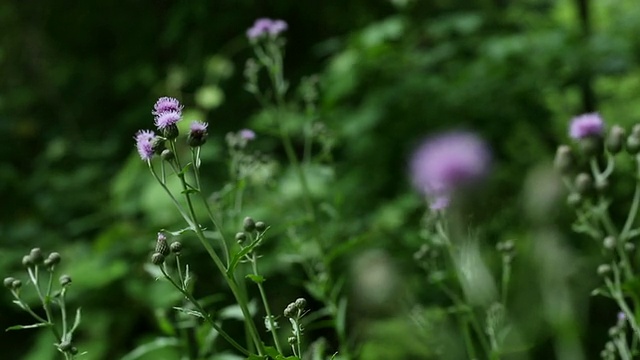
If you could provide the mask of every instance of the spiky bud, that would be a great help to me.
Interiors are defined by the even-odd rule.
[[[576,176],[575,181],[575,185],[576,189],[580,194],[584,195],[590,191],[592,189],[593,185],[593,181],[590,175],[586,173],[581,173]]]
[[[243,232],[237,232],[235,236],[236,241],[240,244],[244,242],[245,241],[247,237],[245,233]]]
[[[297,312],[297,309],[294,303],[290,303],[292,304],[287,305],[283,313],[286,318],[290,318],[294,317]]]
[[[44,262],[44,258],[42,252],[40,248],[32,248],[29,255],[30,256],[32,260],[35,265],[39,265],[43,263]]]
[[[243,227],[245,231],[250,232],[254,231],[256,227],[256,224],[254,220],[250,217],[245,217],[243,221]]]
[[[61,258],[60,254],[56,252],[51,252],[53,253],[50,253],[47,259],[48,260],[50,260],[51,264],[52,265],[56,265],[60,263],[61,262]]]
[[[29,268],[35,265],[35,263],[33,259],[30,255],[24,255],[22,259],[22,265],[28,268]]]
[[[305,309],[307,303],[306,299],[302,298],[299,298],[295,300],[294,304],[297,309],[301,310]]]
[[[606,148],[610,153],[615,155],[620,152],[623,148],[625,141],[625,130],[621,127],[615,124],[610,130],[607,136],[605,144]]]
[[[152,254],[151,258],[151,262],[156,265],[161,265],[163,264],[165,260],[165,256],[160,253],[156,252]]]
[[[20,280],[17,279],[12,282],[11,287],[13,290],[17,290],[21,288],[22,284],[21,280]]]
[[[157,240],[155,250],[156,253],[160,253],[161,254],[165,257],[169,255],[170,254],[170,250],[168,245],[166,236],[162,233],[159,232],[157,235]]]
[[[255,227],[258,232],[263,232],[265,231],[267,227],[265,223],[263,221],[259,221],[255,223]]]
[[[72,280],[70,276],[65,274],[64,274],[60,276],[59,281],[60,285],[64,287],[67,286],[72,283]]]
[[[183,248],[181,242],[175,241],[171,243],[170,248],[171,252],[176,253],[174,254],[179,254]]]
[[[175,159],[174,158],[174,153],[169,149],[164,149],[161,153],[160,155],[163,160],[168,161]]]
[[[12,277],[8,277],[3,280],[3,285],[8,288],[11,289],[12,289],[12,285],[13,283],[16,279]]]

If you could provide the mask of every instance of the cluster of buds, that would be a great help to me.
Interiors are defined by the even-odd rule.
[[[601,359],[609,359],[613,360],[618,358],[617,353],[620,351],[627,351],[630,349],[621,349],[616,346],[615,342],[617,342],[626,348],[626,337],[625,333],[627,320],[626,316],[623,312],[619,312],[617,316],[617,321],[615,325],[608,330],[609,337],[612,338],[605,345],[604,349],[600,353]],[[623,339],[623,341],[619,343],[619,339]]]
[[[239,245],[243,243],[248,239],[247,233],[251,236],[256,231],[258,235],[264,233],[268,228],[265,222],[261,221],[255,221],[250,217],[245,217],[243,221],[243,227],[244,231],[239,231],[241,232],[236,233],[235,238]]]
[[[287,305],[283,313],[286,318],[292,318],[299,319],[304,315],[305,311],[306,303],[307,305],[306,299],[302,298],[298,298],[293,302]]]
[[[156,265],[162,265],[167,257],[172,253],[179,257],[182,250],[182,244],[177,241],[172,242],[169,246],[166,235],[160,232],[157,235],[157,239],[155,248],[154,252],[151,257],[151,262]]]
[[[56,265],[60,264],[61,258],[60,253],[54,252],[50,253],[46,259],[44,256],[40,248],[32,248],[28,255],[23,256],[22,261],[23,266],[27,268],[32,268],[38,266],[43,266],[49,270],[52,271]]]

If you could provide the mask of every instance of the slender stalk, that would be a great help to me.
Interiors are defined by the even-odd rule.
[[[212,327],[215,330],[226,340],[233,346],[238,350],[245,355],[249,356],[250,354],[246,349],[239,344],[218,325],[213,320],[211,317],[194,297],[185,289],[181,286],[176,283],[168,274],[164,266],[165,265],[159,266],[159,267],[165,278],[188,299],[196,308],[200,312],[204,318]]]
[[[36,290],[38,296],[43,306],[46,316],[46,322],[51,324],[51,328],[58,342],[61,342],[62,337],[54,325],[53,321],[53,317],[51,313],[50,302],[48,295],[46,296],[43,295],[39,284],[38,269],[38,265],[33,268],[29,267],[27,270],[30,278]]]
[[[276,331],[276,327],[273,318],[264,288],[261,282],[258,281],[256,282],[263,304],[270,327],[270,331],[272,335],[274,343],[278,352],[282,354],[282,351]],[[252,267],[253,273],[255,276],[259,276],[257,265],[257,259],[255,253],[253,253],[250,260]]]

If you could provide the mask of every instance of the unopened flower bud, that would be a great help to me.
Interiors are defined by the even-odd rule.
[[[576,176],[575,181],[575,185],[576,189],[579,193],[583,195],[587,193],[592,189],[593,183],[591,176],[586,173],[581,173]]]
[[[263,232],[265,231],[267,227],[265,223],[261,221],[259,221],[255,223],[255,227],[258,232]]]
[[[254,231],[256,227],[256,225],[254,221],[251,217],[245,217],[243,222],[243,226],[245,231],[250,232]]]
[[[610,265],[606,264],[602,264],[598,266],[597,271],[598,275],[603,276],[604,276],[610,273],[611,271],[611,269]]]
[[[22,265],[28,268],[34,266],[35,264],[31,256],[29,255],[24,255],[22,259]]]
[[[579,140],[579,145],[582,152],[585,156],[590,157],[597,155],[601,153],[603,149],[603,139],[599,137],[593,136],[589,136]]]
[[[286,318],[290,318],[294,317],[297,312],[297,311],[296,307],[294,303],[290,303],[285,309],[283,313]]]
[[[151,258],[151,262],[156,265],[161,265],[163,264],[165,260],[165,256],[160,253],[156,252],[152,254]]]
[[[601,191],[602,191],[606,190],[609,186],[609,182],[607,179],[603,178],[600,178],[596,180],[595,185],[596,190]]]
[[[560,174],[566,174],[570,172],[574,164],[574,160],[571,148],[566,145],[560,145],[557,150],[554,162],[554,166]]]
[[[611,236],[607,236],[603,241],[603,247],[606,249],[610,250],[615,248],[617,242],[615,237]]]
[[[190,147],[197,147],[201,146],[206,142],[208,135],[207,128],[208,124],[198,121],[194,121],[190,126],[190,131],[188,135],[187,141]]]
[[[626,148],[627,152],[632,155],[633,155],[637,154],[640,150],[640,135],[636,135],[635,133],[627,137]]]
[[[582,199],[582,197],[580,194],[576,193],[570,193],[567,197],[567,204],[572,207],[576,207],[577,206],[581,203]]]
[[[169,149],[164,149],[160,154],[162,159],[166,161],[169,161],[174,159],[174,153]]]
[[[43,263],[44,259],[40,248],[32,248],[29,255],[34,263],[34,264],[39,265]]]
[[[162,138],[158,136],[154,137],[151,143],[153,153],[157,155],[161,155],[164,150],[166,149],[165,141],[166,140]]]
[[[53,253],[50,253],[47,259],[50,260],[51,264],[52,265],[56,265],[60,263],[61,262],[61,258],[60,254],[56,252],[51,252]]]
[[[624,247],[625,251],[629,252],[633,252],[635,249],[635,244],[628,242],[624,244]]]
[[[16,279],[12,277],[8,277],[3,280],[3,285],[8,288],[11,289],[13,283]]]
[[[612,126],[612,127],[607,135],[606,142],[605,144],[607,149],[610,153],[615,155],[620,152],[623,148],[626,139],[625,138],[626,134],[624,129],[617,125]]]
[[[63,286],[63,287],[68,285],[71,284],[72,280],[70,276],[65,274],[60,276],[59,281],[60,285]]]
[[[246,239],[246,234],[243,232],[237,232],[235,236],[236,241],[240,244],[244,242]]]
[[[168,245],[166,236],[162,233],[158,233],[157,236],[157,240],[155,250],[156,253],[159,253],[166,257],[166,256],[170,254],[170,250]]]
[[[181,243],[181,242],[176,241],[171,243],[170,248],[171,252],[178,254],[180,253],[183,247]]]
[[[306,303],[306,299],[302,298],[298,298],[294,303],[295,307],[300,310],[302,310],[305,308],[307,301]]]
[[[21,288],[22,284],[23,283],[19,280],[17,279],[12,282],[11,287],[12,289],[17,290]]]

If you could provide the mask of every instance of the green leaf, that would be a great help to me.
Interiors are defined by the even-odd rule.
[[[48,323],[36,323],[38,324],[26,325],[17,325],[9,327],[4,331],[20,330],[37,328],[46,327],[52,326],[54,324]]]
[[[246,277],[247,278],[248,278],[254,282],[254,283],[259,284],[263,283],[265,280],[265,278],[261,275],[251,274],[246,275]]]
[[[186,314],[204,319],[205,319],[205,316],[201,312],[193,310],[187,309],[180,307],[173,307],[173,309]]]
[[[154,340],[148,343],[143,344],[139,346],[124,356],[121,360],[132,360],[139,359],[152,352],[159,349],[169,347],[176,347],[180,345],[179,339],[162,337]]]
[[[262,236],[258,236],[254,241],[247,246],[243,248],[237,253],[233,257],[231,261],[227,270],[227,276],[231,277],[241,259],[252,251],[256,247],[260,244],[262,240]]]
[[[79,325],[81,321],[81,308],[77,308],[73,326],[69,332],[69,335],[72,335]]]

